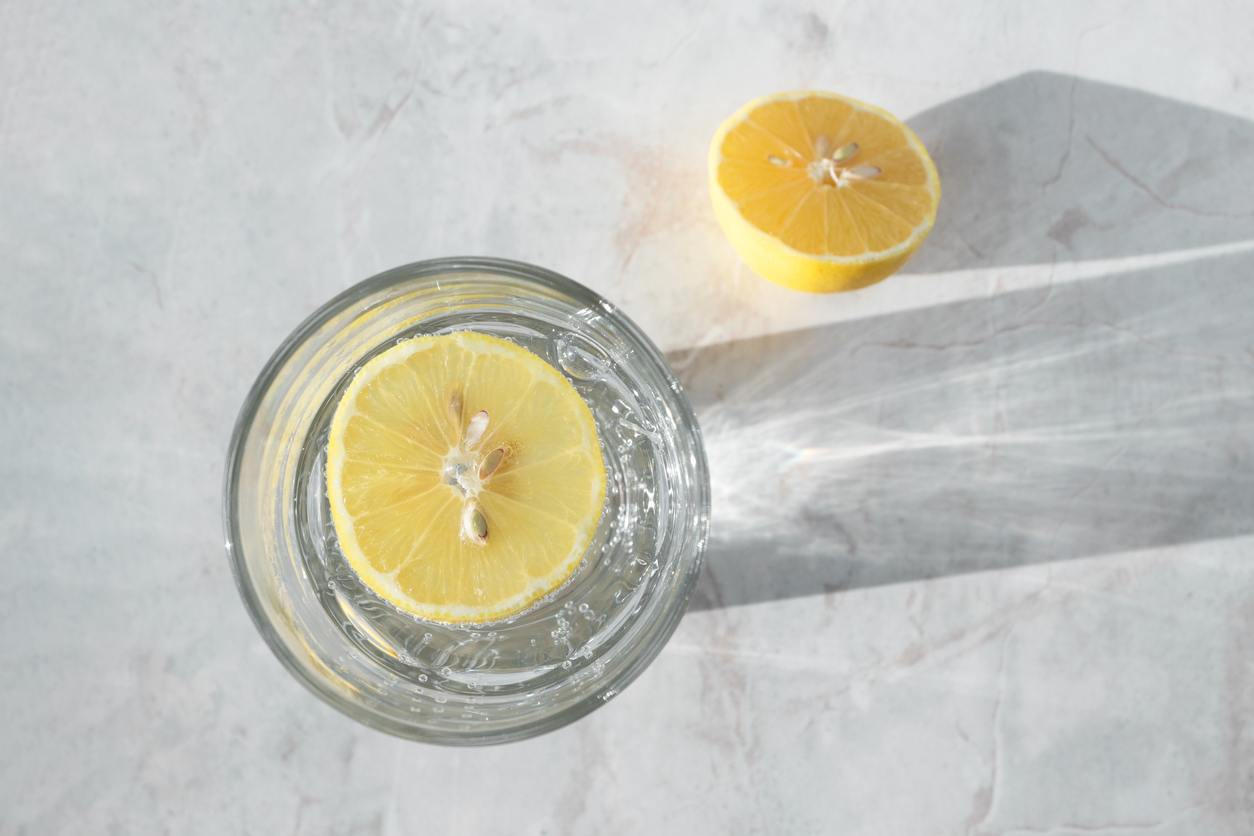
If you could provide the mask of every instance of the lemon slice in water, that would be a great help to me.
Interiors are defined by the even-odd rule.
[[[346,558],[367,585],[396,606],[420,618],[444,622],[481,623],[499,620],[522,610],[566,581],[581,561],[599,521],[606,493],[606,475],[592,412],[570,382],[540,357],[508,341],[472,331],[407,339],[370,360],[355,377],[333,415],[328,445],[327,488],[335,530]]]

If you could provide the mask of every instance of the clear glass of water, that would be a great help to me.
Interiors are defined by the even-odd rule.
[[[525,738],[568,724],[615,696],[658,654],[682,617],[696,581],[708,532],[710,489],[700,433],[690,405],[661,353],[627,317],[592,291],[545,269],[496,259],[456,258],[415,263],[380,274],[339,295],[304,322],[272,356],[245,401],[232,438],[225,476],[225,523],[227,552],[244,603],[270,647],[293,675],[328,703],[369,726],[407,738],[452,745],[490,744]],[[571,580],[531,608],[498,623],[453,626],[416,619],[374,594],[351,569],[337,543],[325,492],[326,439],[334,409],[358,368],[401,339],[472,329],[511,340],[547,360],[570,380],[594,413],[608,478],[606,505],[592,543]]]

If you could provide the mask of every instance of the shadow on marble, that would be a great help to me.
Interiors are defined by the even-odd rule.
[[[692,609],[705,609],[1254,533],[1254,281],[1254,253],[1244,252],[674,353],[671,359],[695,406],[706,438],[714,496],[712,538]]]
[[[908,122],[933,154],[944,190],[936,224],[927,243],[902,272],[931,273],[985,267],[1127,257],[1254,239],[1254,122],[1132,89],[1046,72],[1030,72],[918,114]]]

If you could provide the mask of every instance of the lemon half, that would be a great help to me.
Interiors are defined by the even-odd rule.
[[[752,101],[724,122],[713,139],[709,159],[710,188],[716,216],[733,247],[756,273],[782,286],[817,293],[853,290],[884,279],[905,264],[932,229],[940,197],[939,177],[926,149],[910,129],[884,110],[833,93],[805,91],[769,96]]]

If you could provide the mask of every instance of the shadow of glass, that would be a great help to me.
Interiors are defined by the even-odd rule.
[[[940,105],[908,120],[936,161],[943,189],[937,222],[927,242],[902,272],[929,273],[995,266],[1118,258],[1254,239],[1254,122],[1128,88],[1045,72],[1031,72]]]
[[[706,567],[691,608],[703,609],[1254,533],[1254,253],[1246,252],[679,352],[670,357],[698,413],[710,457],[714,516]]]

